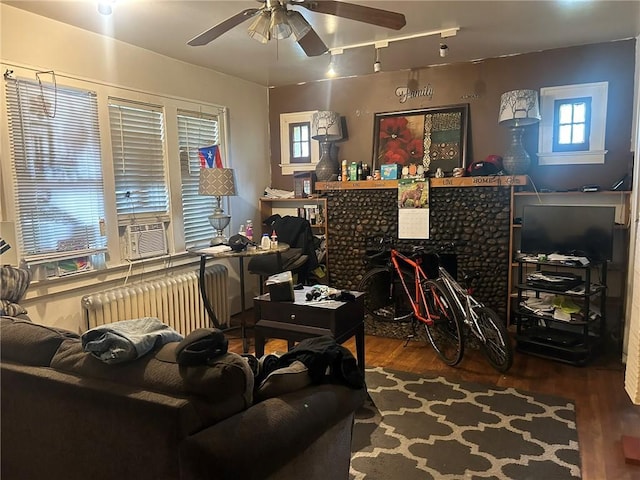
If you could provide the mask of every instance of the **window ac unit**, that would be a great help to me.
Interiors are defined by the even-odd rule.
[[[126,227],[126,232],[127,252],[129,260],[135,260],[167,254],[167,248],[165,232],[163,223],[158,223],[131,225]]]

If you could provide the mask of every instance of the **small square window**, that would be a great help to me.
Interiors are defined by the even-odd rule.
[[[604,149],[606,129],[608,82],[592,83],[547,87],[540,89],[541,121],[539,125],[539,140],[538,161],[540,165],[593,164],[604,164],[607,151]]]
[[[591,97],[558,99],[554,103],[554,129],[553,152],[562,152],[589,151],[589,143],[587,135],[588,134],[591,115]]]
[[[280,150],[281,158],[280,165],[283,175],[292,175],[296,172],[313,171],[319,159],[319,142],[311,140],[311,124],[314,111],[305,111],[301,112],[285,113],[280,115]]]
[[[289,124],[290,160],[291,163],[311,163],[310,152],[310,122],[302,122],[300,123],[293,123]]]

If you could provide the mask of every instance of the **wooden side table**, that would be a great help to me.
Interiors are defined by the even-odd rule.
[[[271,301],[268,293],[254,298],[255,324],[255,354],[258,358],[264,355],[265,338],[276,338],[288,340],[289,349],[296,342],[312,337],[330,335],[340,344],[355,335],[356,345],[356,355],[359,368],[364,373],[365,364],[364,303],[364,293],[352,291],[356,301],[343,302],[334,300],[312,301],[306,301],[306,294],[312,287],[305,287],[301,290],[295,290],[295,300],[291,302],[281,302]]]

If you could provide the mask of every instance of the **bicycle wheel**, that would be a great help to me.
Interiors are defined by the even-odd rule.
[[[449,366],[456,366],[462,358],[464,353],[464,343],[462,335],[462,327],[457,308],[449,291],[436,281],[426,280],[422,284],[425,299],[427,304],[423,306],[423,314],[430,317],[434,322],[430,325],[425,323],[426,333],[431,344],[441,359]]]
[[[478,316],[477,323],[485,340],[482,344],[482,348],[490,364],[498,371],[503,373],[509,370],[513,362],[513,347],[506,326],[495,312],[491,309],[482,305],[475,310]]]
[[[392,322],[391,321],[401,322],[408,321],[412,318],[412,310],[406,299],[406,295],[401,285],[393,285],[392,283],[395,276],[390,267],[375,267],[366,272],[358,286],[358,290],[365,293],[364,306],[366,313],[372,316],[375,320]],[[413,278],[412,274],[409,278]]]

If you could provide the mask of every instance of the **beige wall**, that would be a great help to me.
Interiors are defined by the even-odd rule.
[[[349,139],[340,144],[339,159],[372,163],[374,114],[379,113],[469,103],[470,116],[468,161],[481,160],[490,154],[502,154],[508,145],[508,130],[497,123],[500,95],[506,91],[518,89],[539,89],[543,87],[607,81],[609,94],[606,133],[606,148],[608,152],[605,165],[554,166],[538,167],[534,153],[538,151],[537,127],[528,128],[523,139],[526,149],[532,156],[533,166],[529,172],[538,188],[576,188],[588,183],[595,183],[607,188],[631,169],[632,158],[631,147],[634,88],[635,39],[546,51],[469,63],[446,65],[399,72],[383,72],[364,76],[276,88],[269,90],[269,117],[271,128],[271,159],[274,187],[292,190],[292,178],[280,176],[278,164],[280,160],[279,118],[281,113],[315,110],[335,110],[346,118]],[[401,104],[394,91],[401,86],[411,86],[412,90],[432,86],[433,97],[415,97]]]
[[[0,60],[3,70],[11,65],[39,70],[54,70],[60,79],[78,79],[123,87],[136,91],[226,106],[229,110],[229,149],[227,162],[235,169],[239,195],[231,198],[232,232],[249,218],[258,221],[257,198],[261,196],[270,176],[268,156],[268,126],[265,120],[268,116],[267,88],[259,85],[165,57],[152,52],[54,21],[0,3]],[[35,321],[76,330],[81,324],[80,296],[90,290],[107,286],[126,275],[126,268],[119,268],[91,277],[33,283],[25,304]],[[14,207],[11,193],[7,122],[3,118],[0,156],[2,163],[2,190],[0,194],[0,220],[14,221]],[[232,298],[232,312],[239,310],[237,262],[230,262]],[[150,271],[166,268],[166,264],[160,262],[134,269],[134,275],[148,275]],[[184,256],[168,263],[171,267],[195,260]]]

